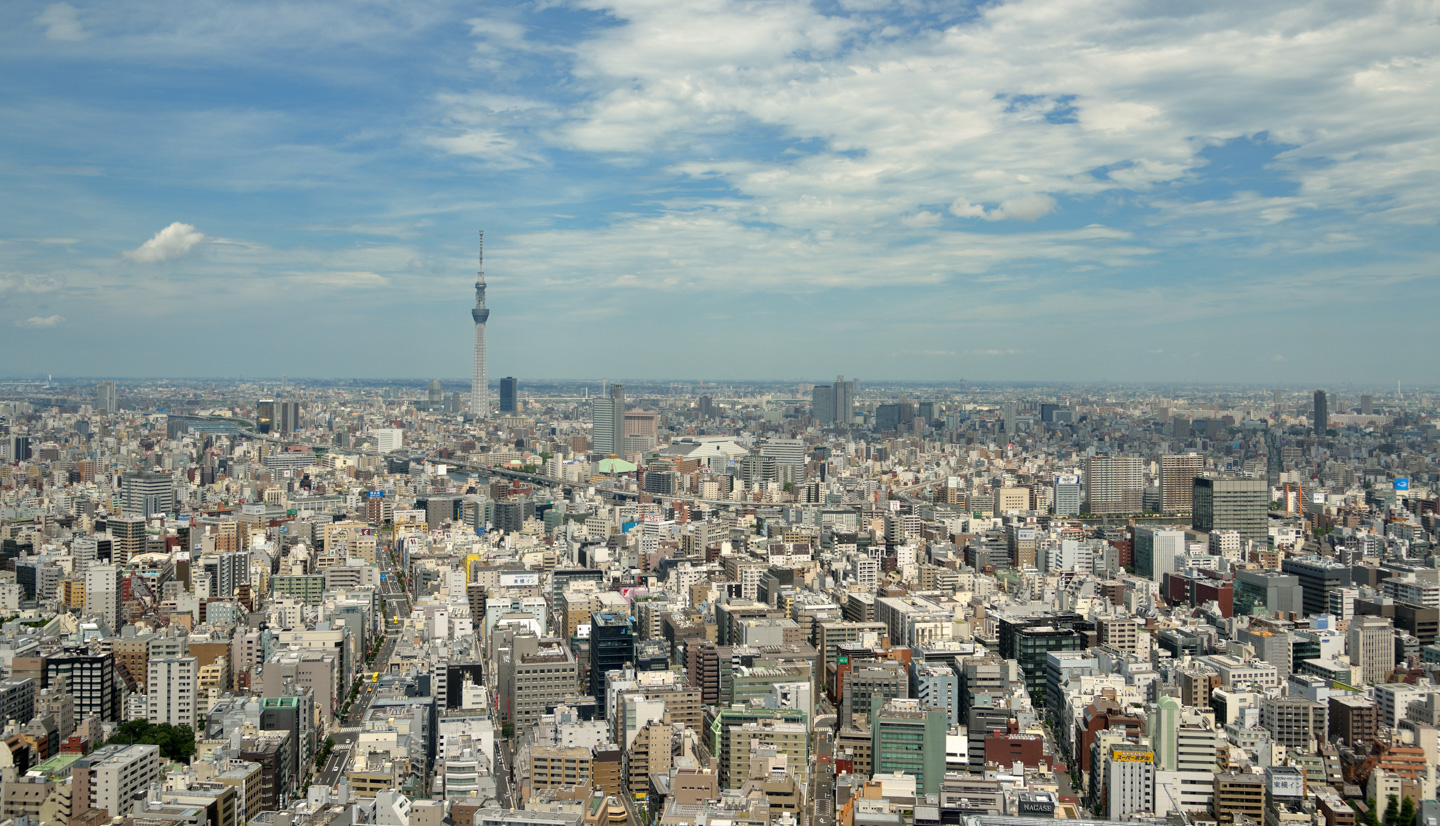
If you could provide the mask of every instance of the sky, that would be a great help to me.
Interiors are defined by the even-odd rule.
[[[1263,2],[1020,0],[1009,2],[589,0],[486,4],[407,0],[8,2],[0,10],[0,375],[468,378],[477,230],[485,234],[491,377],[940,380],[1440,384],[1434,339],[1440,300],[1440,8],[1437,0]]]

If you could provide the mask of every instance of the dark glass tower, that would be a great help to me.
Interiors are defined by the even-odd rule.
[[[500,392],[499,411],[503,414],[508,413],[512,414],[518,412],[518,380],[514,377],[503,377],[500,381]]]
[[[590,692],[595,698],[601,714],[607,714],[605,693],[606,675],[611,672],[620,670],[628,663],[633,663],[635,654],[635,641],[633,623],[630,617],[612,613],[600,613],[592,616],[590,643]]]

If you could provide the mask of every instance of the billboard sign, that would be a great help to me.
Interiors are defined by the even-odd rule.
[[[1394,484],[1393,486],[1395,491],[1410,491],[1410,479],[1407,477],[1399,477],[1394,480]]]
[[[383,498],[384,492],[385,491],[377,490],[366,491],[366,496],[371,499],[378,498]]]

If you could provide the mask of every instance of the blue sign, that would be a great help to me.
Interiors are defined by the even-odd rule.
[[[384,492],[379,490],[374,490],[370,491],[367,491],[367,498],[383,498]]]
[[[1406,491],[1410,490],[1410,479],[1407,477],[1399,477],[1394,480],[1394,490],[1399,491]]]
[[[628,522],[626,523],[622,523],[621,529],[623,533],[627,533],[639,523],[637,522]]]

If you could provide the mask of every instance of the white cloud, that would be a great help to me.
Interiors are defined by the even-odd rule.
[[[19,323],[21,326],[29,328],[50,328],[58,326],[66,321],[65,317],[58,315],[42,316],[31,317]]]
[[[70,42],[84,40],[88,36],[80,23],[77,9],[68,2],[52,3],[33,18],[33,23],[45,29],[45,35],[48,40]]]
[[[1031,194],[1004,201],[997,207],[987,210],[982,206],[960,199],[951,204],[950,211],[958,217],[971,218],[981,218],[988,221],[1014,220],[1027,221],[1034,221],[1053,211],[1057,205],[1055,199],[1045,194]]]
[[[10,273],[0,272],[0,295],[8,292],[19,294],[40,294],[52,292],[60,289],[63,285],[59,279],[49,276],[37,276],[18,273]]]
[[[1440,214],[1440,25],[1417,6],[1205,5],[1161,12],[1147,6],[1024,0],[982,5],[978,14],[939,26],[859,3],[833,15],[808,2],[743,3],[739,0],[578,0],[609,19],[549,66],[565,73],[562,104],[513,103],[489,91],[438,101],[450,128],[433,144],[494,166],[535,165],[559,148],[637,165],[662,157],[681,182],[707,185],[664,202],[665,216],[611,215],[608,224],[545,235],[549,254],[623,239],[688,251],[745,238],[749,250],[772,248],[793,265],[760,265],[765,277],[730,279],[757,289],[862,283],[884,270],[887,282],[916,283],[1021,260],[1058,261],[1087,245],[1068,272],[1113,272],[1166,245],[1182,246],[1240,236],[1302,252],[1325,234],[1304,232],[1326,210],[1390,224],[1433,223]],[[1103,197],[1107,207],[1142,208],[1146,243],[1013,232],[990,236],[944,215],[990,222],[1032,222],[1057,211],[1062,200],[1073,215]],[[1299,186],[1294,194],[1236,192],[1197,202],[1181,187],[1208,178],[1211,151],[1234,140],[1284,152],[1255,177]],[[667,284],[677,276],[669,254],[621,249],[622,270],[643,283]],[[530,48],[518,23],[472,22],[476,38],[490,47]],[[913,268],[888,266],[900,246]],[[826,244],[822,231],[849,241]]]
[[[135,250],[124,253],[126,258],[143,263],[158,263],[184,257],[198,244],[207,239],[190,224],[174,222],[162,230]]]

